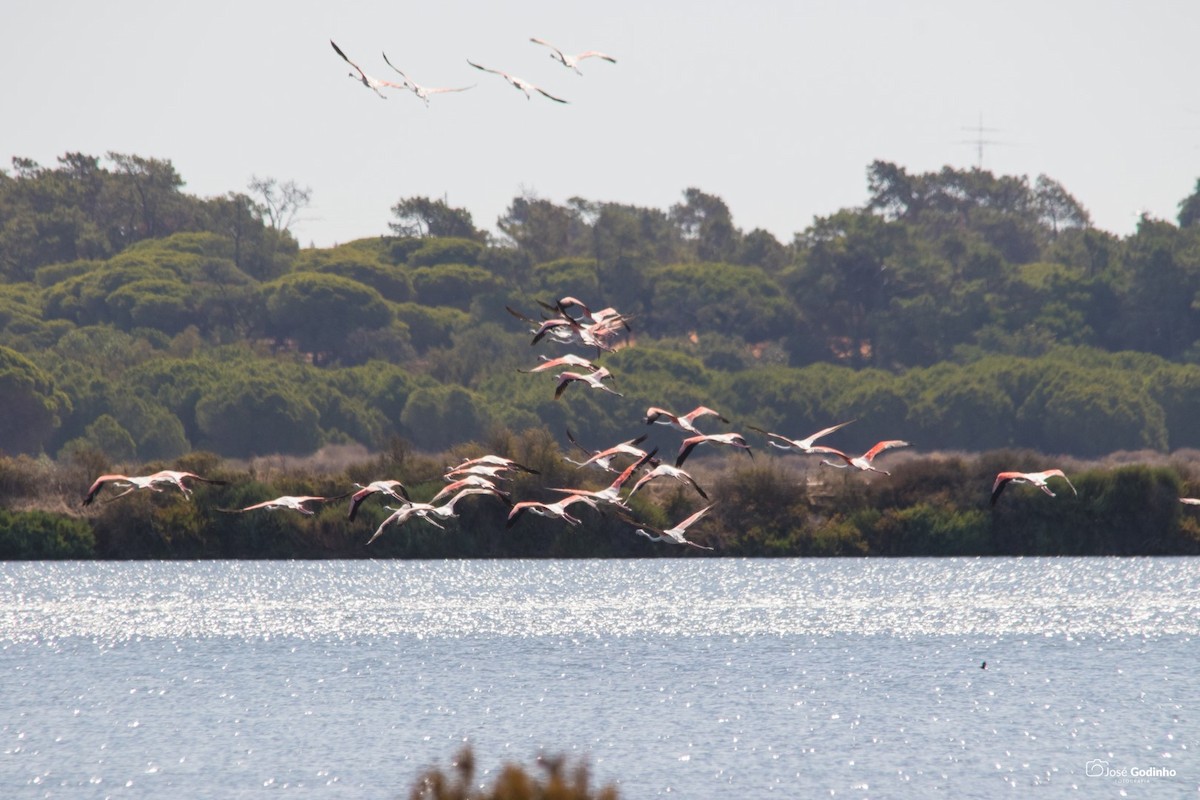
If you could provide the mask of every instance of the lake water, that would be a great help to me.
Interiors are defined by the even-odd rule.
[[[0,563],[0,798],[404,798],[425,767],[447,765],[466,742],[474,749],[480,782],[489,785],[504,762],[531,766],[539,752],[588,761],[595,785],[614,782],[622,797],[1196,797],[1200,791],[1200,559],[1039,559],[471,561]]]

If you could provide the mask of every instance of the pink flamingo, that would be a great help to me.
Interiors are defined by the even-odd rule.
[[[683,441],[674,466],[679,468],[696,446],[706,443],[722,444],[746,450],[749,456],[753,458],[752,450],[740,433],[725,433],[721,434],[702,434],[690,437]]]
[[[635,472],[655,455],[657,448],[655,448],[630,465],[607,487],[601,490],[595,491],[571,488],[551,488],[550,491],[567,493],[576,496],[583,496],[590,497],[595,500],[610,503],[621,508],[628,508],[620,496],[620,491],[624,485]]]
[[[578,62],[584,59],[595,57],[611,63],[616,63],[616,59],[599,51],[591,50],[573,55],[566,54],[558,48],[546,41],[532,36],[530,41],[548,47],[553,51],[549,56],[565,66],[574,70],[577,74],[582,75],[578,67]]]
[[[726,424],[730,421],[713,409],[703,406],[699,406],[686,414],[679,416],[658,407],[648,407],[644,421],[645,424],[658,424],[667,425],[685,433],[699,435],[704,433],[694,425],[695,420],[702,416],[713,415]]]
[[[998,473],[993,485],[990,503],[994,506],[1006,486],[1011,483],[1026,483],[1036,486],[1051,497],[1056,497],[1055,493],[1048,487],[1047,480],[1051,477],[1061,477],[1077,497],[1077,490],[1060,468],[1045,471],[1036,473],[1025,473],[1009,471]]]
[[[243,513],[259,509],[274,510],[286,509],[297,511],[308,516],[312,516],[317,512],[308,506],[332,502],[347,497],[349,493],[331,497],[315,496],[282,496],[271,500],[265,501],[240,509],[217,509],[225,513]]]
[[[594,389],[599,389],[619,397],[624,396],[601,382],[612,377],[608,369],[601,367],[594,372],[588,373],[582,373],[570,371],[563,371],[556,377],[559,382],[555,392],[555,400],[560,397],[568,385],[574,382],[585,384]]]
[[[750,425],[749,428],[768,437],[769,444],[777,448],[785,450],[795,450],[801,453],[810,454],[814,452],[813,447],[816,440],[830,434],[855,421],[851,420],[821,430],[804,439],[795,440]]]
[[[822,446],[814,446],[810,448],[809,453],[829,455],[842,459],[845,463],[839,464],[822,460],[823,465],[839,468],[853,467],[862,471],[872,471],[887,475],[891,473],[875,468],[872,463],[874,458],[888,449],[910,446],[908,442],[897,440],[887,440],[879,442],[861,456],[852,458],[843,452],[834,448]]]
[[[596,501],[589,496],[581,495],[572,495],[553,503],[544,503],[536,501],[523,501],[515,504],[510,511],[505,528],[511,528],[522,515],[527,512],[547,518],[561,519],[574,526],[580,525],[582,521],[568,513],[566,509],[575,503],[582,502],[596,509],[597,505]]]
[[[386,87],[401,89],[409,88],[405,85],[374,78],[365,73],[356,63],[349,59],[339,47],[330,39],[330,43],[337,54],[351,66],[359,74],[349,73],[349,76],[359,81],[365,86],[373,91],[383,99],[387,99],[386,95],[381,92],[379,88]]]
[[[712,547],[704,546],[685,538],[684,534],[687,528],[705,515],[714,506],[710,505],[701,509],[673,527],[663,530],[658,529],[626,517],[626,521],[636,526],[635,533],[644,536],[652,541],[659,541],[677,545],[686,545],[700,549],[712,550]],[[651,535],[651,531],[658,535]]]
[[[549,99],[559,103],[567,103],[567,100],[555,96],[530,82],[505,72],[498,70],[485,67],[473,62],[468,59],[467,63],[473,67],[480,70],[498,75],[502,77],[514,87],[521,91],[526,95],[527,99],[531,98],[530,90],[535,91]]]
[[[348,518],[351,522],[355,519],[359,507],[366,498],[374,494],[381,494],[391,497],[397,501],[404,502],[410,499],[407,490],[399,480],[377,480],[365,486],[355,483],[359,490],[351,495]]]
[[[692,476],[688,472],[665,463],[660,463],[646,473],[634,484],[626,498],[627,502],[644,484],[661,477],[668,477],[690,486],[705,500],[709,499],[707,495]]]

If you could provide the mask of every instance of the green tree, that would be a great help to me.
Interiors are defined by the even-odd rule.
[[[196,404],[196,418],[202,447],[228,456],[241,457],[279,453],[307,454],[315,450],[321,445],[320,414],[301,390],[279,377],[250,374],[234,376],[201,397]]]
[[[55,382],[45,372],[24,356],[6,347],[0,347],[0,408],[5,409],[0,416],[0,451],[20,453],[37,453],[60,424],[60,414],[70,411],[70,404],[66,395],[55,387]]]
[[[396,221],[387,223],[389,227],[397,236],[416,237],[454,237],[468,239],[481,239],[483,234],[474,227],[472,216],[467,210],[450,206],[443,200],[432,200],[427,197],[416,196],[399,200],[391,209]]]
[[[354,281],[336,276],[314,273],[295,273],[263,286],[269,332],[278,339],[294,338],[302,350],[313,353],[315,363],[322,363],[327,356],[339,354],[350,333],[359,329],[374,330],[389,326],[392,320],[392,312],[377,290]]]

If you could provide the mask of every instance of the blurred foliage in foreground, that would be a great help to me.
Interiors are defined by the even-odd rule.
[[[590,773],[585,763],[570,769],[564,756],[539,757],[536,762],[543,775],[532,774],[520,765],[506,764],[489,789],[476,785],[474,753],[468,745],[457,755],[448,773],[436,767],[428,769],[418,780],[409,793],[410,800],[618,800],[617,790],[610,785],[597,790],[590,787]]]

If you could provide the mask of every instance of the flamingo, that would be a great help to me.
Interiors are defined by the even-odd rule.
[[[809,453],[835,456],[843,460],[845,464],[838,464],[822,459],[822,465],[843,469],[847,467],[852,467],[864,471],[872,471],[887,475],[891,473],[875,468],[872,463],[874,458],[884,451],[889,449],[909,446],[908,442],[897,440],[880,441],[860,457],[851,457],[841,451],[834,448],[823,446],[814,446],[810,448]]]
[[[409,503],[399,508],[384,506],[393,513],[383,520],[374,533],[365,544],[369,545],[374,542],[384,531],[390,525],[402,525],[412,518],[417,517],[421,518],[433,525],[444,530],[443,526],[429,516],[436,511],[436,507],[427,503]]]
[[[647,434],[620,443],[604,450],[593,451],[586,448],[577,441],[569,429],[567,429],[568,440],[574,445],[589,455],[588,459],[582,462],[577,462],[566,459],[580,467],[594,464],[606,472],[617,472],[612,466],[612,460],[618,455],[624,454],[640,458],[647,452],[635,446],[646,440]]]
[[[656,454],[657,447],[644,455],[621,472],[617,478],[607,487],[601,490],[595,491],[571,488],[551,488],[550,491],[561,492],[576,496],[586,496],[598,501],[608,502],[621,508],[628,508],[620,496],[620,490],[633,474]]]
[[[443,477],[450,479],[457,479],[462,476],[475,475],[491,478],[500,479],[507,479],[505,473],[511,471],[509,467],[502,465],[480,464],[471,464],[464,467],[458,467],[447,471]]]
[[[536,91],[547,98],[556,102],[565,104],[569,101],[555,96],[535,85],[518,77],[502,71],[485,67],[475,63],[467,59],[467,63],[477,69],[499,75],[507,81],[514,87],[521,91],[526,95],[527,99],[531,99],[530,90]]]
[[[86,506],[91,504],[99,492],[106,484],[113,483],[121,487],[128,487],[109,500],[111,501],[140,489],[149,489],[156,492],[163,491],[156,484],[161,482],[157,475],[139,476],[128,476],[121,474],[106,474],[98,477],[90,487],[81,505]]]
[[[466,470],[477,466],[482,467],[499,467],[503,471],[519,471],[534,474],[540,474],[537,470],[521,464],[510,458],[492,454],[466,459],[456,466],[447,470],[447,476],[459,470]],[[474,474],[486,474],[484,471]],[[497,477],[494,472],[491,477]]]
[[[471,474],[460,479],[451,481],[430,499],[429,503],[435,503],[444,497],[448,496],[461,489],[474,488],[493,491],[501,495],[506,496],[492,480],[484,476]]]
[[[573,382],[580,382],[586,384],[594,389],[599,389],[619,397],[624,397],[621,393],[614,390],[602,383],[603,380],[612,377],[608,369],[601,367],[594,372],[588,373],[582,373],[571,371],[563,371],[556,377],[559,382],[555,392],[555,399],[559,398],[568,385]]]
[[[657,529],[627,517],[623,518],[628,522],[636,526],[635,533],[644,536],[652,541],[659,541],[677,545],[686,545],[700,549],[712,550],[712,547],[704,546],[685,538],[684,533],[688,527],[705,515],[714,506],[710,504],[691,515],[675,526],[664,530]],[[649,531],[654,532],[656,536],[652,535]]]
[[[366,498],[377,493],[385,495],[402,502],[410,500],[407,490],[399,480],[377,480],[365,486],[355,483],[359,490],[352,495],[349,510],[348,519],[354,521],[359,507]]]
[[[724,433],[722,434],[701,434],[687,438],[682,443],[675,464],[676,468],[680,467],[684,461],[697,445],[708,443],[723,444],[743,449],[753,458],[752,450],[740,433]]]
[[[1182,497],[1184,498],[1180,498],[1180,502],[1184,504],[1191,505],[1200,505],[1200,498]]]
[[[177,487],[185,496],[190,497],[192,491],[186,486],[185,481],[195,481],[215,485],[225,485],[229,482],[222,480],[208,479],[192,472],[172,470],[162,470],[149,476],[156,483],[168,483]]]
[[[335,501],[349,496],[349,492],[341,495],[329,497],[319,496],[283,496],[239,509],[217,509],[225,513],[242,513],[260,509],[274,510],[287,509],[297,511],[308,516],[313,516],[316,512],[308,506],[312,504],[322,504]]]
[[[1010,483],[1027,483],[1036,486],[1051,497],[1056,497],[1055,493],[1048,487],[1047,480],[1051,477],[1062,477],[1077,497],[1077,492],[1073,485],[1061,469],[1052,469],[1037,473],[1003,472],[998,473],[993,486],[990,503],[994,506],[1006,486]]]
[[[571,296],[560,298],[553,306],[538,300],[538,304],[550,311],[555,311],[564,317],[580,323],[594,326],[620,322],[626,330],[630,329],[625,316],[612,307],[607,307],[593,313],[584,302]],[[571,316],[567,310],[571,308],[578,308],[583,312],[576,316]]]
[[[403,71],[391,64],[384,52],[383,54],[384,61],[403,78],[405,86],[409,89],[419,98],[424,101],[428,108],[429,102],[429,96],[433,94],[460,92],[473,88],[473,86],[457,87],[452,88],[448,87],[439,87],[437,88],[421,86],[410,79]]]
[[[665,463],[660,463],[641,477],[633,486],[626,498],[627,502],[644,484],[660,477],[668,477],[690,486],[705,500],[709,499],[705,491],[701,488],[692,475],[683,470]]]
[[[505,528],[512,528],[518,519],[526,512],[547,518],[561,519],[576,527],[582,521],[565,511],[569,506],[582,501],[594,509],[598,507],[595,500],[585,495],[571,495],[553,503],[544,503],[536,501],[523,501],[515,504],[510,511]]]
[[[519,373],[537,373],[564,366],[568,366],[595,371],[600,368],[587,359],[573,354],[568,354],[555,358],[550,358],[544,355],[539,355],[541,364],[528,370],[517,369]]]
[[[330,43],[340,57],[353,67],[358,74],[349,73],[350,77],[354,78],[373,91],[383,99],[388,99],[380,90],[381,86],[399,89],[408,89],[407,84],[400,84],[371,77],[360,68],[356,63],[349,59],[332,39]]]
[[[578,62],[587,58],[595,57],[616,64],[616,59],[602,52],[591,50],[573,55],[566,54],[558,48],[546,41],[532,36],[529,41],[548,47],[553,51],[549,56],[565,66],[574,70],[577,74],[582,75],[578,67]]]
[[[708,415],[713,415],[726,424],[730,421],[713,409],[703,406],[699,406],[681,417],[661,408],[655,407],[648,407],[644,421],[647,425],[655,423],[670,426],[682,432],[696,435],[704,433],[696,427],[694,423],[697,418]]]
[[[750,425],[749,428],[768,437],[768,444],[783,450],[795,450],[801,453],[813,454],[813,445],[816,440],[832,433],[856,420],[851,420],[821,430],[804,439],[794,440]]]

